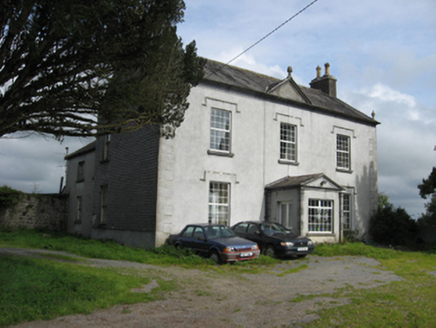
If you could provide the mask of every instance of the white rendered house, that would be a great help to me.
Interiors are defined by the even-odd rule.
[[[336,79],[330,75],[327,63],[325,75],[321,76],[320,68],[310,88],[297,85],[292,78],[291,69],[286,79],[282,80],[208,60],[204,80],[192,90],[188,100],[190,104],[181,127],[177,129],[175,139],[162,139],[151,126],[134,133],[100,138],[94,144],[95,159],[88,169],[93,172],[91,197],[81,200],[81,220],[77,220],[79,191],[88,187],[79,188],[76,174],[83,155],[80,150],[68,156],[67,190],[70,194],[69,231],[96,238],[110,238],[134,246],[148,247],[161,245],[169,234],[179,232],[187,223],[218,222],[231,226],[242,220],[266,220],[280,222],[300,234],[309,236],[316,242],[340,242],[345,230],[359,231],[360,236],[366,232],[370,217],[377,209],[377,121],[336,98]]]

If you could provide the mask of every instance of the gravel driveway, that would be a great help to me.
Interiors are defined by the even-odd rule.
[[[87,260],[86,264],[97,267],[108,266],[141,270],[153,277],[159,277],[166,280],[175,280],[178,284],[178,290],[165,294],[165,300],[142,304],[116,306],[109,309],[97,311],[89,315],[71,315],[48,321],[40,321],[24,323],[15,327],[168,327],[278,327],[282,326],[297,327],[302,323],[309,322],[318,318],[313,312],[323,308],[335,307],[349,302],[348,298],[334,298],[330,296],[339,288],[350,286],[357,288],[373,288],[402,278],[380,268],[380,263],[374,259],[353,256],[337,257],[327,257],[309,256],[305,260],[284,261],[266,273],[258,274],[219,274],[213,271],[207,272],[176,267],[165,268],[130,262],[103,260]],[[39,256],[43,253],[56,253],[51,251],[0,248],[0,254]],[[148,292],[159,285],[153,280],[137,292]],[[300,295],[319,295],[311,299],[307,298],[299,303],[290,301]],[[292,273],[288,270],[300,268],[299,272]]]

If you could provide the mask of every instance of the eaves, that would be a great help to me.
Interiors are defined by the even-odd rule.
[[[345,119],[354,122],[372,126],[377,126],[380,122],[370,119],[361,118],[334,111],[334,110],[300,102],[293,100],[280,97],[255,90],[250,89],[225,83],[207,79],[203,79],[200,83],[206,85],[216,87],[222,90],[226,90],[251,96],[260,98],[267,101],[283,105],[287,105],[297,107],[306,110],[334,117]]]

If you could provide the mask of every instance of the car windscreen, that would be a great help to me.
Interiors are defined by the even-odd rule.
[[[209,226],[205,228],[206,233],[209,239],[224,238],[234,237],[235,233],[227,227],[226,226],[222,226],[216,225],[218,226]]]
[[[283,226],[279,224],[275,223],[262,223],[260,226],[262,231],[266,234],[283,233],[291,233],[291,231],[287,229]]]

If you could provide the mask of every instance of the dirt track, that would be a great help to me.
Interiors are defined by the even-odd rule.
[[[313,312],[321,308],[335,307],[350,302],[345,298],[333,298],[329,296],[338,289],[350,285],[356,288],[374,288],[380,285],[402,279],[382,269],[377,261],[362,257],[324,257],[310,256],[304,260],[283,262],[267,273],[226,275],[196,270],[181,269],[177,267],[165,268],[129,262],[102,260],[88,260],[86,265],[119,267],[145,271],[148,276],[177,281],[179,287],[177,291],[166,294],[165,300],[142,304],[116,306],[109,309],[97,311],[89,315],[70,315],[50,321],[40,321],[24,323],[17,327],[134,327],[279,327],[297,327],[303,323],[314,320],[318,317]],[[23,250],[0,248],[0,253],[14,255],[37,256],[42,252],[54,253],[49,251]],[[298,295],[315,295],[319,297],[299,302],[289,302]],[[153,280],[138,292],[148,292],[159,285]],[[304,265],[308,267],[295,273],[282,274],[287,270]]]

